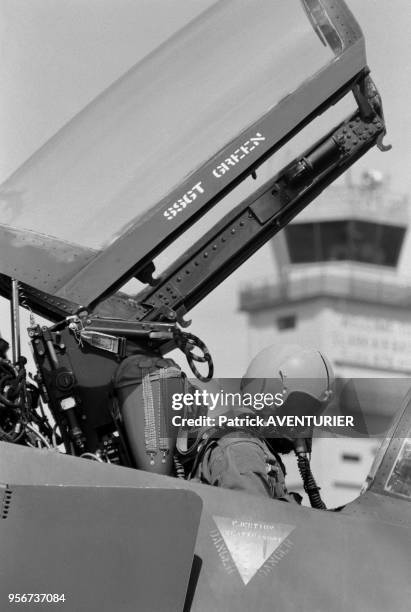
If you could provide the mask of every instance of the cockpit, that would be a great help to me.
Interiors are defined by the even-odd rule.
[[[0,188],[2,219],[0,226],[0,293],[12,302],[12,363],[3,363],[7,383],[0,398],[7,407],[7,420],[1,425],[8,441],[31,441],[37,423],[39,443],[53,446],[57,438],[69,454],[92,457],[135,467],[139,464],[128,443],[133,436],[152,458],[159,449],[164,459],[169,450],[163,438],[158,448],[151,421],[153,400],[146,388],[142,396],[152,406],[142,428],[131,419],[125,427],[113,399],[112,382],[128,358],[138,355],[145,369],[147,360],[168,368],[167,354],[176,347],[183,352],[194,375],[207,383],[213,376],[212,354],[200,339],[186,329],[190,323],[184,316],[375,145],[386,151],[383,139],[386,133],[381,99],[368,71],[363,33],[343,0],[260,0],[253,2],[219,1],[143,59],[79,113],[29,159]],[[355,102],[355,110],[324,133],[317,133],[307,148],[236,205],[168,266],[162,274],[157,276],[155,259],[245,179],[255,178],[260,166],[317,118],[347,96]],[[37,383],[28,402],[25,366],[19,347],[19,308],[22,304],[30,310],[34,318],[28,331],[37,369]],[[38,415],[36,397],[41,392],[56,422],[51,428],[44,414]],[[137,279],[145,287],[131,298],[119,291],[129,279]],[[398,488],[408,447],[404,449],[389,486]],[[35,314],[43,315],[51,325],[34,322]],[[196,367],[199,362],[207,365],[205,375]]]

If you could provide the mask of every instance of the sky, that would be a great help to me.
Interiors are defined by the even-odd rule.
[[[58,0],[0,0],[0,139],[0,183],[64,124],[90,101],[134,64],[195,16],[212,4],[213,0]],[[393,145],[393,151],[385,155],[373,150],[358,164],[354,172],[354,179],[365,168],[377,169],[390,178],[392,189],[408,194],[411,189],[410,159],[411,107],[409,101],[411,97],[411,3],[407,0],[349,0],[349,5],[362,27],[366,38],[368,59],[374,79],[383,97],[388,133],[386,141]],[[243,284],[263,277],[267,279],[276,275],[276,266],[270,247],[266,246],[209,297],[193,310],[190,316],[194,321],[191,330],[205,340],[213,353],[218,376],[242,376],[248,360],[246,317],[238,312],[238,288]],[[3,303],[0,308],[2,333],[7,338],[7,306]]]

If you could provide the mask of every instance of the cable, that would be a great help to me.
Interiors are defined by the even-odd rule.
[[[29,423],[25,423],[25,428],[32,432],[33,434],[39,438],[48,449],[52,449],[52,447],[48,440],[38,431],[31,425]]]
[[[58,426],[59,425],[55,424],[52,430],[52,446],[56,449],[58,448],[57,439],[57,430]]]
[[[320,490],[316,483],[311,471],[310,463],[308,458],[301,454],[297,454],[297,460],[298,468],[304,485],[304,489],[308,496],[312,507],[318,509],[327,510],[326,506],[322,500],[320,494]]]
[[[84,458],[92,460],[103,463],[104,461],[99,457],[95,454],[90,452],[86,452],[82,454],[81,453],[80,458]]]

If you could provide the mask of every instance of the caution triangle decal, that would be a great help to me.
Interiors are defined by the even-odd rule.
[[[257,521],[245,520],[239,520],[226,517],[214,516],[215,521],[235,564],[244,583],[246,585],[274,552],[290,534],[294,530],[295,526],[278,523],[265,523]]]

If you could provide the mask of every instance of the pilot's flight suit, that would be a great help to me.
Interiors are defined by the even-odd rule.
[[[242,430],[236,430],[224,434],[212,439],[205,435],[197,450],[198,460],[194,463],[193,478],[207,484],[244,492],[263,497],[280,499],[300,502],[300,495],[293,493],[289,494],[285,484],[285,468],[279,456],[270,451],[264,440],[251,432]]]

